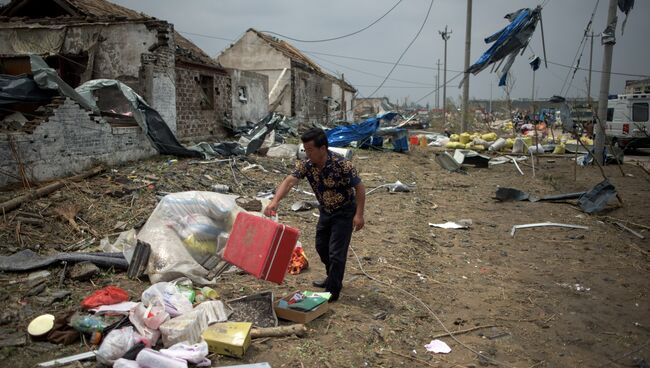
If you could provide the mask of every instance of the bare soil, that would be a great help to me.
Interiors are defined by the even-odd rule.
[[[568,156],[542,157],[536,164],[535,178],[528,163],[521,166],[526,176],[519,175],[511,163],[486,169],[468,168],[466,174],[446,172],[434,162],[432,149],[416,149],[408,154],[357,150],[353,159],[368,189],[396,180],[417,185],[412,192],[391,194],[381,189],[367,196],[365,228],[353,236],[342,297],[326,315],[308,324],[307,336],[255,340],[243,360],[211,356],[214,366],[268,361],[274,367],[473,367],[495,365],[506,367],[631,367],[640,359],[650,360],[650,285],[648,281],[650,250],[649,232],[630,223],[650,226],[650,176],[636,165],[623,165],[624,177],[616,166],[604,167],[624,203],[613,202],[601,216],[583,214],[574,203],[497,202],[493,198],[497,186],[514,187],[540,195],[585,190],[603,180],[598,167],[578,168],[575,182],[573,163]],[[156,205],[156,193],[208,189],[211,184],[229,184],[236,193],[251,196],[274,187],[293,167],[292,159],[246,158],[263,166],[269,171],[253,170],[233,175],[228,163],[193,164],[189,159],[168,163],[169,158],[158,158],[119,167],[31,202],[0,218],[0,254],[7,255],[26,247],[42,253],[64,250],[82,240],[114,233],[143,223]],[[58,286],[62,266],[56,265],[42,295],[61,288],[72,292],[70,299],[46,305],[39,304],[38,296],[24,297],[26,285],[1,283],[1,335],[25,331],[29,321],[37,315],[78,309],[80,300],[92,291],[110,284],[125,288],[135,301],[150,282],[130,280],[122,273],[107,269],[89,281],[77,282],[66,279]],[[289,275],[281,287],[237,273],[224,275],[216,288],[224,300],[271,289],[277,297],[298,290],[313,289],[311,283],[325,274],[313,247],[316,221],[315,211],[291,212],[289,208],[294,200],[312,198],[294,191],[281,205],[280,220],[303,231],[301,236],[311,267],[296,277]],[[1,366],[32,367],[38,362],[86,351],[92,347],[80,343],[65,347],[27,340],[26,346],[0,348]],[[540,228],[519,230],[513,238],[509,233],[513,225],[546,221],[584,225],[590,230]],[[449,355],[428,354],[423,346],[447,331],[462,331],[454,337],[440,337],[453,349]],[[77,219],[81,232],[56,213],[56,208],[74,204],[81,207]],[[433,229],[427,224],[471,218],[473,224],[469,230]],[[619,219],[645,236],[643,240],[614,226],[604,215]],[[18,223],[17,218],[35,215],[43,219],[43,224]],[[0,193],[0,201],[17,196],[19,192]],[[0,278],[8,282],[19,275],[6,273]],[[147,175],[158,178],[148,188]],[[81,251],[96,249],[98,241]],[[310,190],[304,181],[300,188]]]

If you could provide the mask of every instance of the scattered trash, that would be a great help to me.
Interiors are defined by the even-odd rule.
[[[167,282],[159,282],[151,286],[143,292],[141,300],[144,305],[149,306],[159,302],[164,306],[165,310],[172,318],[178,316],[188,313],[192,311],[192,303],[180,292],[175,283]]]
[[[297,275],[303,270],[308,268],[309,264],[308,260],[304,251],[302,244],[299,241],[294,248],[289,266],[288,272],[293,275]]]
[[[137,306],[138,303],[129,301],[119,303],[110,305],[104,305],[94,308],[88,310],[92,312],[96,315],[109,314],[121,314],[128,315],[130,310]]]
[[[231,190],[229,186],[228,185],[220,184],[215,184],[211,186],[212,191],[219,193],[229,193]]]
[[[166,356],[187,361],[200,367],[205,366],[211,366],[211,361],[207,359],[208,351],[208,344],[204,341],[194,344],[190,344],[183,342],[175,344],[166,349],[160,349],[160,353]]]
[[[643,235],[636,231],[632,229],[631,229],[620,222],[614,222],[612,223],[624,230],[629,232],[640,239],[645,239],[645,237]]]
[[[435,161],[443,168],[448,171],[453,172],[461,171],[462,165],[455,160],[448,152],[444,152],[440,153],[435,153]]]
[[[436,354],[447,354],[451,352],[451,348],[444,342],[440,340],[436,339],[437,340],[433,340],[428,344],[424,345],[427,351],[432,352]]]
[[[266,153],[266,157],[285,158],[293,158],[297,157],[298,151],[298,145],[292,144],[280,144],[280,145],[269,147]]]
[[[126,291],[118,287],[110,285],[102,289],[95,291],[94,293],[82,300],[81,304],[82,308],[86,309],[90,309],[98,307],[104,305],[111,305],[123,302],[128,301],[129,297]]]
[[[549,195],[538,198],[527,193],[514,188],[498,187],[495,196],[496,200],[505,201],[525,201],[527,200],[531,202],[546,201],[555,201],[571,199],[575,199],[579,198],[587,192],[578,192],[561,194]]]
[[[187,361],[181,359],[170,357],[159,352],[149,348],[145,348],[137,355],[136,360],[137,364],[141,367],[146,368],[187,368]]]
[[[113,267],[117,269],[128,269],[128,263],[121,253],[58,253],[48,256],[43,256],[36,253],[29,249],[25,249],[10,256],[0,256],[0,271],[18,272],[31,270],[45,267],[52,264],[63,261],[74,263],[88,261],[98,266],[108,268]]]
[[[456,149],[453,158],[458,164],[463,165],[472,165],[478,168],[485,168],[489,167],[490,156],[482,155],[475,151],[471,150]]]
[[[250,170],[257,169],[262,171],[266,173],[268,173],[268,169],[267,171],[262,165],[256,164],[251,164],[241,169],[242,172],[248,171]]]
[[[272,292],[268,291],[231,300],[226,303],[232,308],[233,312],[229,317],[229,321],[238,322],[250,322],[257,327],[274,327],[278,325],[277,317],[274,308],[274,300]]]
[[[555,227],[559,227],[579,229],[588,230],[590,227],[579,225],[567,224],[547,222],[542,223],[537,223],[517,225],[513,225],[511,232],[511,236],[514,237],[516,230],[521,229],[537,227],[548,227],[550,226]]]
[[[65,357],[52,360],[40,363],[36,366],[41,367],[52,367],[69,364],[74,362],[79,361],[95,358],[97,352],[96,350]]]
[[[120,358],[137,343],[140,337],[131,325],[120,329],[113,330],[103,339],[102,343],[97,352],[97,362],[111,366],[116,360]]]
[[[142,276],[146,270],[150,255],[151,255],[151,246],[147,243],[139,240],[138,239],[130,261],[129,262],[129,266],[127,270],[127,277],[130,279],[136,279]]]
[[[589,214],[599,212],[603,210],[611,198],[618,196],[615,187],[607,180],[603,180],[578,199],[578,203],[580,207],[584,212]]]
[[[559,286],[571,289],[578,292],[586,292],[591,290],[591,288],[588,288],[578,283],[573,284],[563,283],[558,283]]]
[[[316,201],[297,201],[291,205],[291,210],[295,212],[302,211],[310,210],[319,206],[319,203]]]
[[[251,343],[251,333],[252,323],[246,322],[225,322],[212,325],[203,332],[202,337],[207,343],[210,352],[218,354],[242,358]]]
[[[236,196],[210,192],[198,192],[194,191],[169,194],[162,198],[138,234],[138,239],[151,245],[151,252],[146,272],[153,284],[163,281],[171,281],[181,277],[188,277],[195,285],[214,285],[214,277],[208,278],[212,270],[204,266],[217,266],[221,260],[220,253],[221,246],[225,246],[225,238],[221,235],[230,231],[229,225],[236,214],[242,210],[235,202]]]
[[[472,224],[472,220],[470,219],[462,219],[455,222],[453,222],[449,221],[445,223],[440,223],[436,224],[432,223],[429,223],[429,226],[438,228],[449,229],[466,229],[470,228]]]
[[[29,324],[27,330],[29,335],[36,338],[44,336],[52,330],[54,326],[55,316],[51,314],[45,314],[37,317],[32,320]]]

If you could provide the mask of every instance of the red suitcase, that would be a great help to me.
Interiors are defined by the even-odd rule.
[[[223,259],[251,274],[257,278],[281,284],[287,272],[293,250],[299,237],[299,230],[275,222],[269,219],[244,212],[240,212],[237,216],[224,250]]]

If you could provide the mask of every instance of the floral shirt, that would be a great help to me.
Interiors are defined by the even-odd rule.
[[[292,175],[299,179],[307,178],[311,186],[322,209],[326,212],[330,213],[354,201],[355,197],[354,187],[359,184],[361,180],[356,170],[350,161],[337,154],[328,151],[328,156],[325,164],[322,170],[318,169],[312,162],[306,159],[300,161],[296,164],[296,168]]]

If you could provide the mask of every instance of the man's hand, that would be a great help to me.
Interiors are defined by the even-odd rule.
[[[272,216],[276,215],[279,204],[279,203],[273,200],[272,200],[266,207],[264,210],[264,215],[268,217],[272,217]]]
[[[363,228],[365,223],[363,215],[360,215],[358,214],[354,216],[353,221],[353,227],[354,231],[358,231],[362,229]]]

